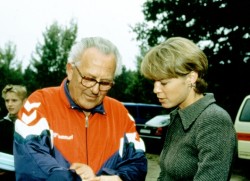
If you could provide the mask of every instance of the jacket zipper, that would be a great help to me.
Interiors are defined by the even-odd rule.
[[[88,133],[89,120],[89,116],[85,116],[85,123],[86,133],[85,131],[86,135],[86,146],[85,144],[86,148],[86,160],[88,166],[88,140],[87,135],[88,137],[87,131]]]
[[[88,128],[89,124],[89,116],[86,116],[85,119],[85,127]]]

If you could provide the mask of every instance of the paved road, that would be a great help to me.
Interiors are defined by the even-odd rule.
[[[159,174],[160,170],[158,163],[159,155],[153,154],[147,154],[148,162],[148,173],[146,177],[146,181],[156,181]]]
[[[148,163],[148,173],[146,179],[146,181],[156,181],[159,174],[160,170],[158,163],[159,155],[157,154],[151,154],[147,153]],[[232,177],[231,177],[230,181],[250,181],[250,177],[247,179],[243,171],[242,172],[242,167],[246,166],[246,167],[249,171],[249,164],[250,162],[244,161],[238,161],[236,164],[235,169],[234,169]],[[248,171],[245,173],[249,173]]]

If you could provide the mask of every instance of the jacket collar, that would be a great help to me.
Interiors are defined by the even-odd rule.
[[[215,103],[215,99],[213,94],[211,93],[206,93],[203,98],[202,98],[184,109],[178,109],[178,108],[171,112],[171,120],[174,120],[174,117],[178,114],[180,117],[184,130],[187,130],[200,115],[210,104]]]
[[[2,119],[7,120],[13,123],[14,123],[17,118],[18,117],[11,117],[9,113]]]

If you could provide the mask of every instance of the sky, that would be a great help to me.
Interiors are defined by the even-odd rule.
[[[28,66],[31,54],[35,52],[35,47],[38,42],[42,42],[43,38],[42,34],[46,31],[46,27],[48,27],[56,21],[57,21],[60,26],[69,26],[72,19],[76,20],[78,27],[77,41],[84,37],[93,36],[101,36],[110,40],[118,47],[122,56],[123,63],[128,69],[135,70],[136,68],[136,57],[139,53],[138,42],[135,41],[136,34],[132,32],[129,25],[133,26],[137,23],[143,21],[142,5],[145,0],[0,0],[0,47],[3,48],[7,42],[11,42],[16,45],[17,51],[16,51],[18,60],[22,60],[24,67]]]

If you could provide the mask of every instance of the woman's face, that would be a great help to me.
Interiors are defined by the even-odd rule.
[[[181,108],[183,108],[189,105],[190,103],[190,94],[193,90],[191,86],[190,87],[191,83],[189,75],[181,77],[176,78],[164,79],[157,81],[155,81],[154,86],[154,93],[156,94],[159,101],[165,109],[166,108],[172,108],[177,106]]]
[[[12,115],[17,115],[17,114],[19,110],[22,106],[23,104],[23,100],[14,92],[7,92],[6,94],[5,101],[5,105],[7,109],[9,114]]]

